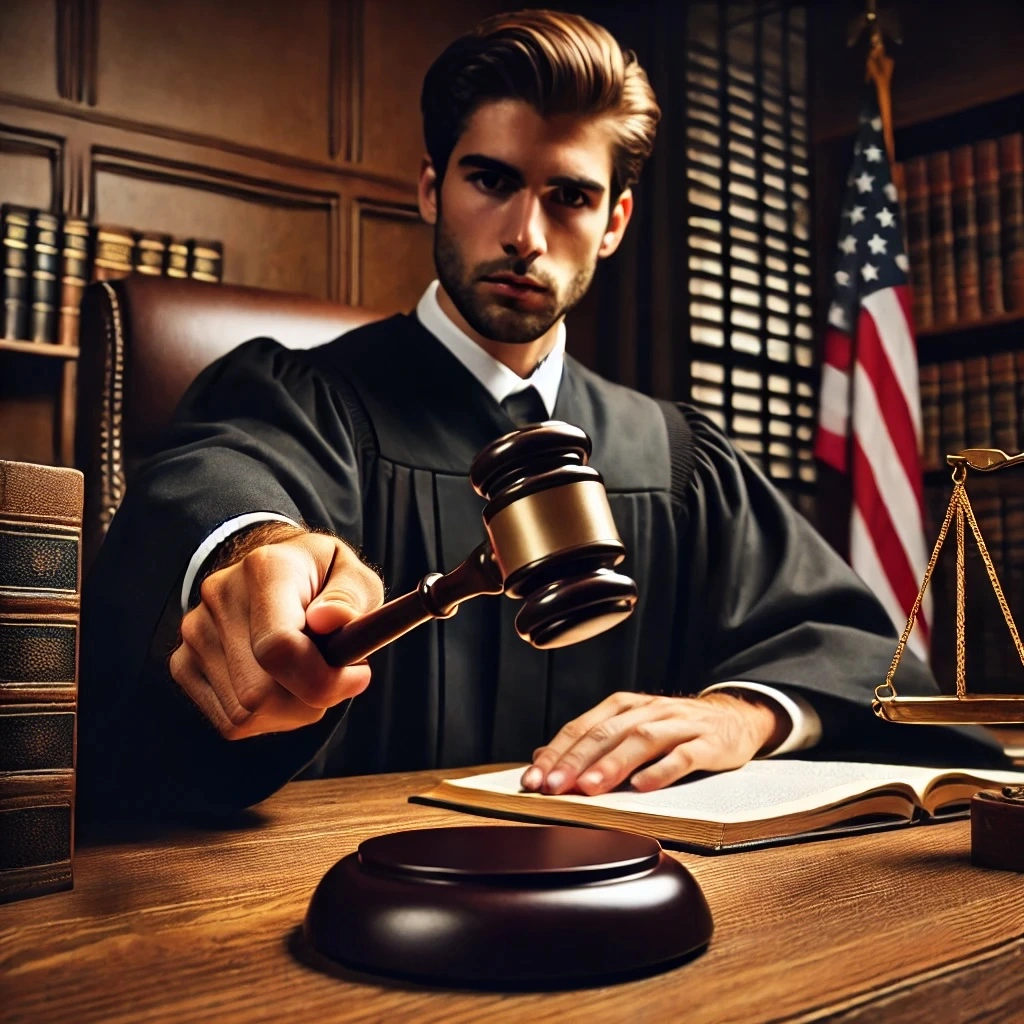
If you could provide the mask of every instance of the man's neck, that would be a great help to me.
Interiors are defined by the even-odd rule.
[[[523,379],[529,378],[537,367],[552,350],[557,342],[561,320],[557,321],[547,332],[532,342],[524,343],[510,343],[494,341],[481,335],[468,324],[456,307],[442,285],[438,285],[437,300],[443,312],[472,340],[493,358],[507,367]]]

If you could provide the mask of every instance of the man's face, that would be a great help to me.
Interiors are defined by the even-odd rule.
[[[432,166],[425,162],[420,184],[420,207],[426,220],[435,224],[434,259],[441,285],[469,327],[484,338],[499,342],[526,343],[540,338],[583,297],[593,277],[598,259],[615,250],[630,216],[632,196],[626,191],[609,216],[612,144],[603,121],[565,115],[545,119],[522,100],[500,100],[478,107],[452,152],[439,195]]]

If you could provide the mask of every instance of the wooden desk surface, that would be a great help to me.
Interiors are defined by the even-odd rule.
[[[843,1021],[1019,1021],[1024,1001],[1024,877],[970,866],[968,824],[962,822],[714,857],[678,854],[704,888],[717,927],[709,951],[691,963],[643,980],[562,993],[513,995],[436,989],[341,971],[331,977],[292,954],[309,898],[324,871],[368,837],[397,829],[485,822],[489,819],[409,804],[405,798],[459,772],[421,773],[291,784],[254,812],[251,826],[220,831],[183,830],[83,847],[76,856],[75,890],[0,907],[0,1019],[6,1022],[89,1021],[438,1021],[673,1021],[705,1022],[839,1019]]]

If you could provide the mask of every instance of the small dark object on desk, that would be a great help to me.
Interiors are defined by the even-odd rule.
[[[1024,786],[1005,786],[999,791],[981,791],[971,798],[971,862],[978,866],[1024,872]]]
[[[576,987],[666,969],[705,949],[714,929],[705,896],[687,869],[663,852],[656,840],[629,833],[558,826],[463,826],[406,831],[372,838],[334,865],[321,880],[310,902],[304,925],[305,940],[320,954],[356,969],[437,983],[504,989]]]

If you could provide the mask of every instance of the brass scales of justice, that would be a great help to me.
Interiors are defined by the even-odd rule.
[[[948,508],[917,595],[893,658],[884,683],[876,688],[872,707],[876,715],[889,722],[907,724],[970,724],[989,725],[1024,723],[1024,694],[968,694],[966,686],[966,618],[965,525],[969,525],[1018,655],[1024,669],[1024,647],[967,494],[967,479],[970,470],[984,473],[997,472],[1024,465],[1024,453],[1011,456],[999,449],[971,448],[945,457],[952,468],[953,488]],[[900,696],[894,683],[896,670],[915,622],[941,550],[954,519],[956,524],[956,696]]]

